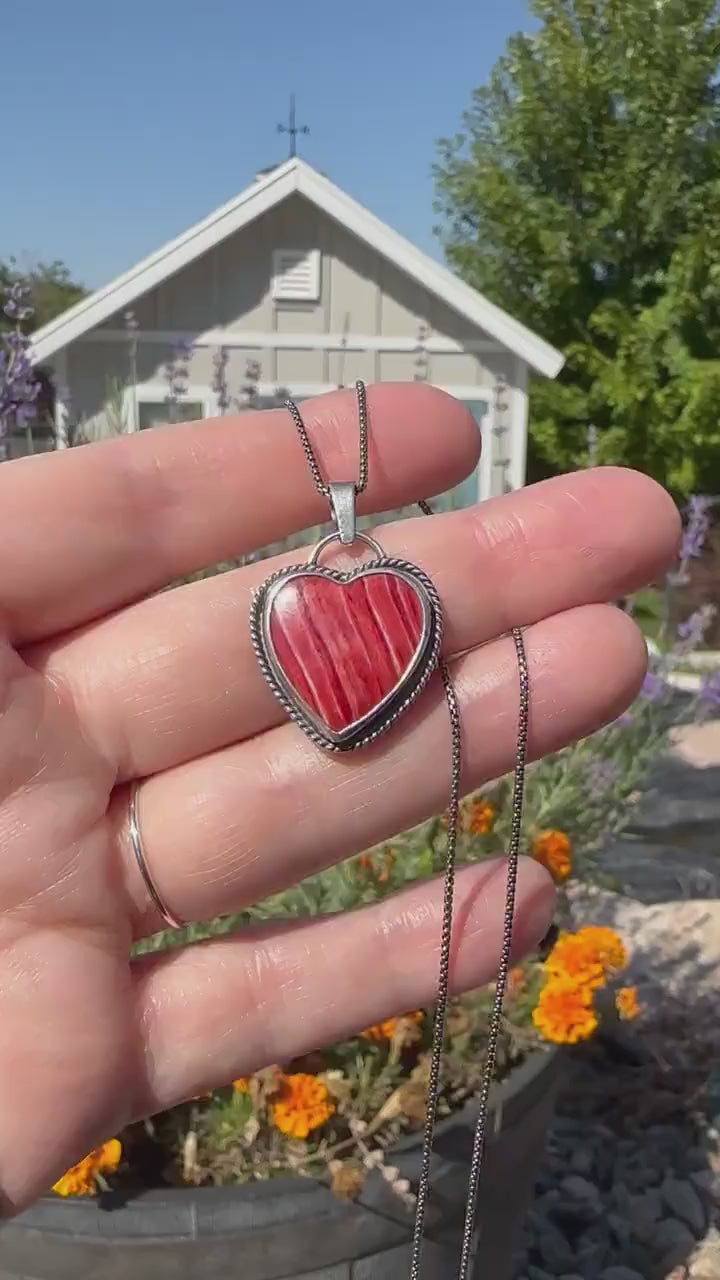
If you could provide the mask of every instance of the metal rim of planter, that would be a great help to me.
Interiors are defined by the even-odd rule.
[[[178,1213],[192,1207],[194,1217],[212,1218],[222,1232],[227,1232],[230,1211],[242,1200],[265,1201],[273,1198],[280,1200],[299,1193],[303,1196],[328,1195],[327,1185],[317,1180],[288,1174],[263,1182],[221,1186],[155,1188],[140,1192],[118,1204],[116,1197],[66,1199],[49,1194],[7,1224],[65,1236],[83,1237],[86,1233],[95,1241],[106,1237],[100,1224],[107,1222],[107,1235],[117,1242],[135,1238],[134,1225],[142,1239],[148,1240],[148,1217],[154,1220],[153,1238],[178,1237]],[[533,1052],[494,1089],[491,1098],[491,1111],[497,1115],[498,1107],[503,1108],[498,1128],[504,1131],[516,1125],[545,1091],[558,1069],[559,1050],[550,1048]],[[455,1132],[464,1136],[469,1153],[471,1144],[475,1107],[472,1101],[455,1113],[441,1120],[436,1127],[436,1143],[440,1144]],[[421,1134],[414,1132],[402,1137],[390,1150],[406,1157],[420,1150]]]

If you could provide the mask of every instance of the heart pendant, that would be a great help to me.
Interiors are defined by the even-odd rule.
[[[287,713],[319,745],[334,752],[364,746],[390,727],[419,694],[437,665],[442,635],[441,601],[431,581],[416,565],[382,556],[347,573],[315,564],[318,547],[308,564],[285,569],[270,577],[254,594],[251,610],[251,629],[254,649],[265,677]]]

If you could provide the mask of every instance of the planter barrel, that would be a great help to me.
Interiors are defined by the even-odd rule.
[[[288,1176],[257,1184],[220,1188],[183,1188],[149,1191],[116,1207],[111,1196],[104,1200],[44,1198],[26,1212],[0,1227],[0,1280],[215,1280],[403,1280],[409,1269],[412,1216],[381,1177],[373,1173],[356,1203],[341,1202],[315,1180]],[[561,1072],[561,1053],[534,1053],[494,1091],[479,1210],[480,1229],[475,1272],[476,1280],[512,1280],[512,1260],[524,1214],[530,1199]],[[474,1123],[472,1106],[438,1124],[432,1164],[432,1194],[428,1205],[422,1280],[451,1280],[457,1268]],[[415,1183],[421,1166],[419,1138],[415,1134],[402,1140],[388,1157]]]

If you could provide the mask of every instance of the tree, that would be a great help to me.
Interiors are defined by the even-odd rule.
[[[446,253],[451,264],[469,282],[565,351],[568,365],[556,383],[533,382],[531,402],[531,456],[538,471],[556,470],[584,464],[590,423],[598,429],[598,459],[642,466],[681,495],[698,486],[720,494],[720,96],[717,79],[720,60],[720,16],[717,0],[529,0],[539,30],[513,36],[484,86],[476,90],[460,136],[441,142],[436,177]]]
[[[73,279],[67,266],[57,259],[49,263],[38,263],[25,270],[21,269],[13,259],[0,260],[0,290],[9,287],[17,281],[27,290],[27,305],[30,313],[25,323],[28,332],[41,327],[84,297],[88,291],[84,286]]]

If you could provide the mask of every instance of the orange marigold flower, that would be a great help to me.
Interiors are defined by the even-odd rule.
[[[398,1017],[392,1017],[366,1028],[361,1034],[363,1038],[377,1042],[390,1041],[394,1038],[400,1022],[416,1025],[422,1021],[423,1015],[422,1011],[412,1011]]]
[[[395,849],[386,849],[380,857],[380,864],[377,875],[378,880],[381,884],[387,881],[397,856]]]
[[[487,834],[492,828],[495,816],[494,806],[488,801],[481,797],[472,801],[467,808],[464,817],[464,827],[469,834],[479,835]]]
[[[361,879],[383,883],[387,882],[397,856],[395,849],[386,849],[374,855],[368,854],[360,855],[356,862]]]
[[[534,839],[531,850],[533,858],[546,868],[557,883],[563,883],[568,877],[572,869],[572,848],[568,836],[563,832],[555,830],[549,830],[538,834]]]
[[[523,990],[526,982],[526,974],[522,967],[517,966],[510,969],[507,981],[507,994],[510,996],[516,995]]]
[[[577,936],[581,938],[590,946],[594,948],[599,961],[605,970],[611,972],[625,968],[627,964],[627,955],[626,950],[619,936],[613,929],[603,926],[584,926],[578,932]]]
[[[94,1195],[96,1191],[98,1174],[114,1172],[120,1161],[122,1153],[121,1143],[115,1138],[104,1143],[101,1147],[94,1149],[82,1160],[68,1170],[51,1189],[63,1197],[87,1194]]]
[[[336,1110],[326,1085],[315,1076],[303,1073],[296,1073],[283,1078],[270,1106],[271,1119],[280,1132],[294,1139],[305,1139],[314,1130],[322,1126]]]
[[[542,990],[532,1016],[535,1027],[546,1040],[560,1044],[572,1044],[591,1036],[597,1027],[598,1022],[593,1006],[593,989],[566,977],[550,979]]]
[[[618,990],[616,994],[616,1008],[620,1017],[624,1020],[631,1020],[638,1016],[642,1011],[642,1007],[638,1000],[636,987],[625,987]]]
[[[577,933],[561,932],[545,963],[545,970],[551,979],[567,979],[591,989],[602,985],[605,979],[605,970],[594,943],[583,938],[583,930]]]

